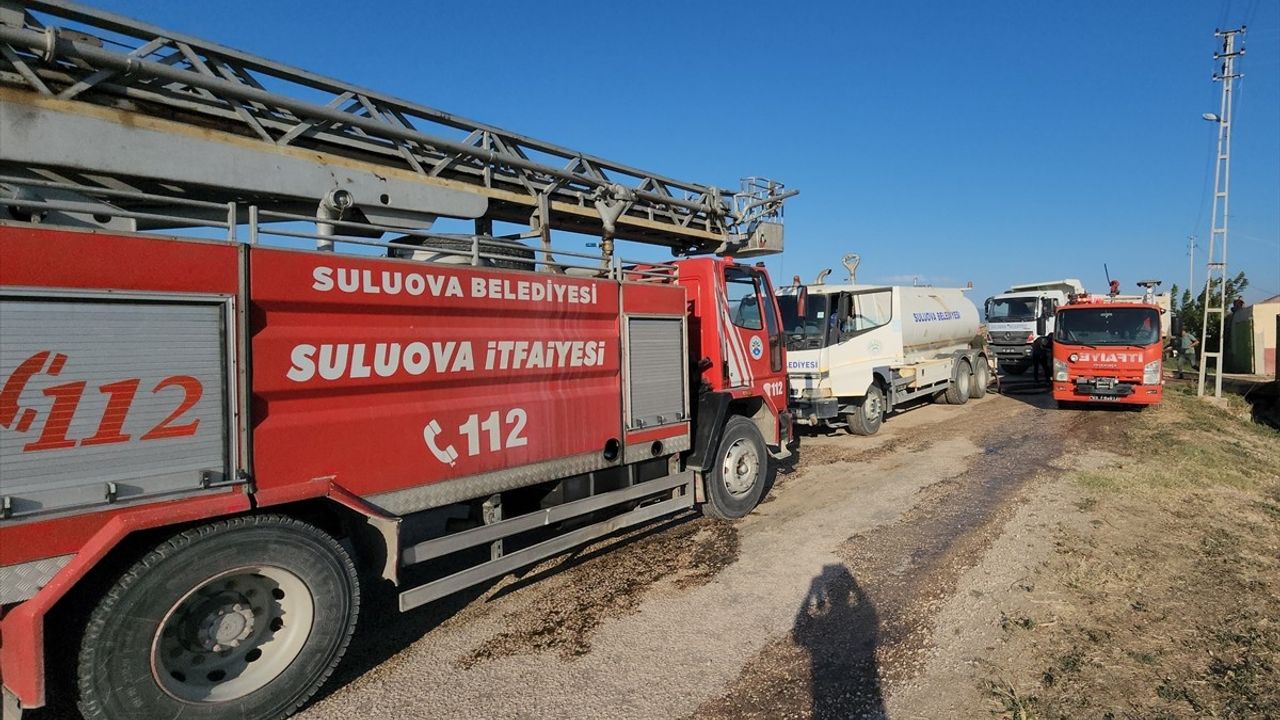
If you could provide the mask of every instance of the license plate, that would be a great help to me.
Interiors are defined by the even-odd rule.
[[[1110,401],[1112,402],[1120,400],[1117,396],[1103,395],[1098,395],[1094,394],[1089,396],[1090,400],[1097,401]]]

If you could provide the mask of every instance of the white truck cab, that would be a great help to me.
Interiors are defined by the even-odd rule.
[[[1079,279],[1061,279],[1043,282],[1012,285],[1004,292],[985,300],[985,312],[990,347],[1001,369],[1007,373],[1016,375],[1024,372],[1031,366],[1033,342],[1039,337],[1054,333],[1055,312],[1058,307],[1066,304],[1071,295],[1085,293],[1084,287]]]

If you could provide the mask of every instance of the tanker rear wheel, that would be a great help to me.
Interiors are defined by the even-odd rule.
[[[973,374],[972,369],[967,359],[961,359],[954,378],[944,394],[947,404],[954,405],[964,405],[971,396],[971,382]]]
[[[728,419],[715,455],[714,466],[706,476],[705,496],[707,501],[702,505],[703,514],[723,520],[743,518],[754,509],[763,495],[769,472],[769,455],[763,437],[753,421],[740,415],[734,415]]]
[[[269,515],[227,519],[182,532],[161,544],[120,576],[91,614],[81,644],[78,669],[79,707],[86,720],[104,720],[131,717],[179,717],[203,720],[267,720],[287,716],[304,703],[326,680],[348,647],[359,609],[358,581],[351,557],[334,538],[315,527],[289,517]]]
[[[972,382],[970,389],[970,398],[977,399],[984,397],[987,392],[988,386],[990,382],[990,371],[989,366],[985,358],[979,357],[973,369]]]

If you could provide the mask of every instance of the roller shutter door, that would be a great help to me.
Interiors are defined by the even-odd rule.
[[[11,517],[104,505],[111,502],[201,490],[203,478],[216,482],[229,478],[225,327],[224,303],[58,300],[0,296],[0,497],[7,498]]]

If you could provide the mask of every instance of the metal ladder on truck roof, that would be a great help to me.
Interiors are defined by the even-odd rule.
[[[30,202],[64,202],[71,208],[105,202],[130,217],[130,230],[165,229],[178,208],[158,203],[154,194],[180,197],[183,215],[212,204],[264,208],[314,219],[322,236],[340,228],[352,235],[380,236],[383,228],[425,229],[439,217],[475,219],[477,235],[491,235],[494,220],[530,224],[525,237],[541,237],[546,250],[551,229],[598,235],[605,257],[612,256],[614,239],[666,246],[675,254],[763,254],[782,250],[782,204],[793,192],[772,181],[748,177],[736,191],[678,180],[517,134],[101,10],[61,0],[0,0],[0,175],[0,194]],[[81,222],[108,228],[112,212],[75,214]],[[115,194],[87,197],[69,188],[95,186]]]

